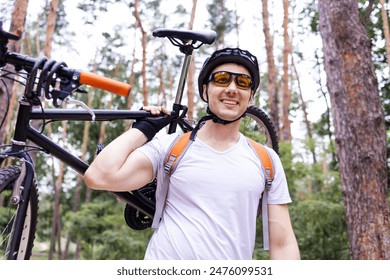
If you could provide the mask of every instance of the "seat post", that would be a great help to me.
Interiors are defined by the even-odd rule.
[[[185,85],[189,69],[189,67],[191,60],[191,54],[185,54],[185,56],[182,68],[178,86],[174,106],[178,107],[178,105],[181,105]],[[173,122],[169,125],[168,132],[170,134],[175,133],[177,125],[177,122]]]
[[[189,70],[189,66],[191,61],[192,54],[185,54],[185,56],[182,68],[178,86],[175,101],[176,104],[181,104],[182,99],[184,90],[185,84]]]

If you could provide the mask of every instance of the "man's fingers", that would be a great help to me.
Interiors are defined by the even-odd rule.
[[[157,115],[162,113],[168,115],[172,114],[171,113],[168,109],[162,106],[145,106],[144,105],[143,110],[150,112],[152,114]]]

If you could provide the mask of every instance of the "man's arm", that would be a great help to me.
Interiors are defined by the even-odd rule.
[[[148,158],[143,154],[134,150],[147,143],[147,138],[142,132],[137,129],[130,129],[117,138],[104,148],[95,159],[84,174],[84,180],[88,187],[99,190],[120,191],[127,191],[137,189],[149,183],[153,178],[153,170],[152,165]]]
[[[298,245],[292,227],[287,204],[277,205],[268,204],[269,225],[270,247],[270,259],[274,260],[279,259],[288,259],[286,260],[300,259],[300,255]]]
[[[172,120],[169,116],[170,111],[160,106],[148,106],[143,109],[154,115],[164,114],[167,117],[159,118],[143,119],[135,123],[135,127],[124,133],[113,141],[102,150],[89,167],[84,175],[84,180],[88,187],[99,190],[120,191],[128,191],[140,188],[153,180],[153,166],[149,159],[143,154],[135,150],[143,145],[148,141],[152,139],[155,134]]]

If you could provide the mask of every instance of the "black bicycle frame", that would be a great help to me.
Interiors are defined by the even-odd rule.
[[[89,111],[79,109],[50,109],[46,110],[32,109],[31,105],[21,100],[19,109],[12,147],[2,154],[22,159],[26,162],[26,175],[23,187],[23,201],[28,201],[32,184],[34,177],[34,170],[32,160],[25,149],[27,140],[31,141],[41,148],[47,153],[52,155],[72,168],[83,176],[89,165],[77,157],[67,151],[30,125],[30,120],[60,121],[64,120],[77,121],[91,121],[92,117]],[[136,120],[141,118],[150,117],[150,113],[143,111],[117,110],[91,110],[95,115],[95,121],[106,121],[130,119]],[[129,192],[111,192],[116,196],[128,204],[139,210],[152,218],[155,210],[141,202]],[[21,203],[18,213],[22,218],[26,213],[27,207],[27,203]],[[18,250],[16,242],[20,237],[13,238],[15,244],[11,244],[11,252]],[[21,234],[22,223],[15,225],[15,232]],[[25,219],[16,219],[20,221]]]

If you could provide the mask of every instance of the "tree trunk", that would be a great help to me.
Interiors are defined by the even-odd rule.
[[[188,110],[187,115],[188,119],[193,120],[194,116],[194,109],[195,105],[194,101],[195,93],[195,86],[194,82],[195,70],[195,66],[194,53],[191,58],[191,62],[189,68],[187,87],[188,106]],[[192,5],[191,15],[189,23],[189,29],[192,31],[194,22],[197,3],[197,0],[193,0]]]
[[[62,186],[64,175],[64,163],[59,161],[59,175],[56,181],[54,186],[55,190],[54,197],[54,202],[52,224],[52,230],[50,239],[49,260],[53,259],[54,250],[55,246],[55,240],[61,237],[61,230],[60,207],[60,201],[62,190]],[[62,143],[64,144],[66,143],[67,123],[66,121],[62,121]],[[61,254],[62,254],[61,250],[60,241],[58,244],[58,259],[61,259]]]
[[[389,68],[389,73],[390,71],[390,37],[389,24],[387,10],[385,9],[385,5],[384,0],[379,0],[379,1],[381,5],[381,14],[383,22],[384,38],[385,36],[386,46],[387,61]]]
[[[72,210],[73,212],[77,212],[79,210],[80,206],[80,201],[81,193],[83,185],[83,176],[79,174],[77,177],[76,187],[74,197],[73,205]],[[89,139],[89,130],[91,123],[92,122],[84,122],[83,139],[82,145],[81,148],[81,155],[80,160],[85,161]],[[69,233],[68,232],[67,236],[65,248],[62,257],[62,259],[67,259],[68,257],[69,248],[71,241],[71,237]],[[92,103],[94,95],[92,90],[90,93],[89,91],[87,105],[90,109],[92,107]]]
[[[390,244],[389,211],[387,199],[387,177],[386,144],[384,114],[381,104],[378,88],[378,84],[371,58],[371,42],[359,17],[357,0],[319,0],[320,32],[322,37],[325,60],[324,64],[327,77],[327,86],[330,94],[334,123],[337,154],[341,179],[350,247],[350,254],[352,259],[390,259]]]
[[[19,34],[24,31],[28,5],[29,0],[15,0],[13,10],[9,32],[15,34]],[[14,83],[12,74],[9,79],[5,79],[4,82],[6,84],[0,83],[0,114],[4,115],[7,109],[7,103],[8,98],[7,92],[9,92],[12,99],[13,93],[13,87]],[[21,50],[21,41],[14,41],[10,40],[8,44],[8,50],[11,52],[15,52],[19,53]],[[0,130],[0,143],[3,143],[6,131],[7,123],[4,123]],[[14,67],[9,65],[5,65],[5,70],[10,71],[14,71]]]
[[[240,18],[238,14],[237,3],[237,1],[235,1],[234,16],[234,23],[233,25],[236,32],[236,40],[237,40],[236,44],[239,49],[240,47],[240,35],[239,37],[240,29]]]
[[[283,59],[283,85],[282,90],[283,95],[282,106],[282,125],[280,129],[280,140],[283,141],[290,142],[292,138],[291,131],[291,126],[289,116],[289,109],[291,102],[291,93],[289,87],[289,56],[291,52],[291,47],[288,30],[289,12],[289,0],[283,0],[283,11],[284,9],[283,26],[284,33],[283,38],[284,38]]]
[[[60,161],[59,175],[54,185],[55,190],[54,197],[54,204],[51,236],[50,240],[49,259],[53,259],[55,244],[57,238],[58,252],[58,259],[61,259],[62,250],[61,249],[61,236],[60,203],[60,199],[62,191],[62,184],[64,176],[64,164]],[[48,19],[46,29],[46,38],[44,46],[44,55],[48,58],[52,57],[51,56],[52,43],[56,25],[57,12],[58,6],[58,0],[51,0],[48,15]],[[66,141],[66,132],[67,124],[64,120],[62,123],[63,128],[62,141],[64,144]],[[33,122],[33,127],[37,127],[40,125],[40,121]],[[36,157],[35,153],[32,157]],[[50,124],[47,125],[50,127]]]
[[[266,50],[268,70],[267,84],[268,98],[269,98],[270,114],[271,119],[276,129],[279,130],[280,125],[279,124],[279,112],[278,108],[277,87],[277,78],[274,58],[273,43],[273,37],[270,33],[269,23],[268,0],[262,0],[262,7],[263,29],[263,34],[264,32]]]
[[[133,105],[133,90],[135,82],[135,65],[137,60],[136,57],[136,47],[134,47],[132,57],[131,69],[129,78],[130,90],[127,100],[127,108],[130,110]],[[131,120],[127,120],[126,122],[125,120],[125,130],[126,132],[129,128],[130,129],[132,122]]]
[[[292,57],[292,68],[295,74],[295,77],[297,81],[298,85],[298,92],[299,98],[301,102],[301,108],[303,113],[304,121],[306,127],[307,135],[308,140],[310,141],[313,139],[313,135],[310,120],[309,122],[307,108],[305,100],[304,100],[301,86],[299,74],[296,68],[296,67],[293,56]],[[311,151],[313,159],[313,163],[317,163],[317,161],[315,151],[315,146],[310,143],[309,144],[309,150]]]
[[[46,39],[44,49],[44,55],[49,58],[51,55],[52,44],[56,21],[57,15],[58,4],[58,0],[51,0],[50,5],[50,7],[48,15],[46,33]]]
[[[147,40],[147,36],[146,32],[143,27],[138,7],[139,0],[135,0],[134,3],[134,15],[136,19],[136,26],[140,29],[142,36],[142,77],[143,81],[142,86],[143,101],[143,105],[146,106],[148,105],[148,92],[147,88],[146,69],[146,54]]]

